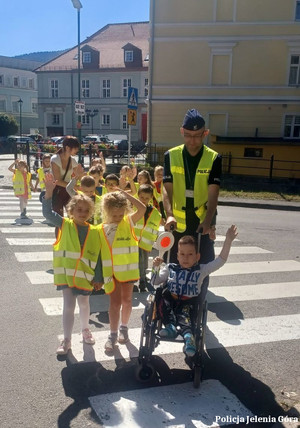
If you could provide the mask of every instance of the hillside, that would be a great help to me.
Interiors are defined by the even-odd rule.
[[[40,52],[36,52],[25,54],[19,55],[14,57],[14,58],[27,60],[40,62],[43,63],[47,62],[64,52],[64,50],[59,50],[61,51],[50,51]]]

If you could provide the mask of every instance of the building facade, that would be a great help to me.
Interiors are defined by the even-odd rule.
[[[75,47],[36,69],[38,78],[39,96],[38,100],[40,128],[42,134],[49,137],[57,135],[77,135],[77,115],[74,108],[74,104],[78,99],[78,91],[80,86],[80,101],[85,103],[86,112],[81,117],[81,135],[94,134],[117,134],[128,135],[127,115],[128,99],[128,87],[138,88],[137,124],[132,126],[131,141],[146,141],[147,129],[147,107],[145,100],[148,94],[149,25],[148,21],[139,23],[109,24],[80,44],[80,73],[78,73],[78,49]]]
[[[264,157],[272,154],[284,160],[297,160],[296,170],[300,168],[300,1],[292,0],[188,0],[184,3],[180,0],[150,0],[150,45],[148,117],[148,146],[168,148],[181,143],[179,129],[185,112],[190,108],[197,108],[204,116],[212,137],[206,142],[222,154],[230,153],[243,158]]]
[[[37,77],[33,70],[41,63],[9,57],[0,56],[0,113],[5,113],[13,115],[16,119],[20,126],[20,119],[22,123],[22,134],[37,133],[38,131],[38,100]]]

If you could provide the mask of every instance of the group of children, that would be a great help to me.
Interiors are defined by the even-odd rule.
[[[94,289],[99,291],[103,286],[105,291],[110,297],[109,311],[110,333],[104,346],[107,352],[112,352],[118,342],[125,343],[129,341],[128,325],[132,309],[132,296],[134,285],[139,280],[140,291],[145,291],[147,287],[146,270],[148,262],[148,256],[158,235],[159,226],[163,222],[162,191],[162,179],[163,167],[157,166],[154,173],[156,179],[153,183],[149,172],[145,170],[138,173],[135,167],[124,166],[120,172],[120,177],[114,174],[109,174],[103,179],[104,166],[96,162],[86,174],[80,164],[73,170],[73,177],[66,188],[71,197],[67,207],[67,218],[52,210],[52,196],[56,183],[50,171],[50,157],[46,155],[34,189],[25,161],[17,161],[8,168],[14,173],[13,182],[15,194],[20,200],[21,216],[25,218],[27,201],[30,197],[30,190],[36,190],[38,185],[45,193],[42,199],[43,214],[47,221],[58,227],[59,232],[53,250],[54,283],[63,294],[63,323],[64,337],[57,350],[58,355],[65,355],[70,350],[76,300],[79,306],[83,341],[88,344],[94,344],[95,340],[89,327],[89,318],[90,312],[89,297]],[[236,229],[233,225],[228,231],[221,254],[215,261],[205,265],[199,265],[200,256],[191,237],[179,241],[178,252],[179,265],[170,264],[163,267],[156,280],[167,284],[163,297],[161,314],[165,327],[160,331],[160,336],[172,338],[177,335],[176,325],[180,324],[185,343],[185,353],[191,357],[196,353],[189,311],[195,298],[199,294],[203,278],[223,265],[227,259],[232,241],[237,236]],[[153,265],[158,267],[163,261],[156,258]],[[133,181],[137,174],[137,182]]]

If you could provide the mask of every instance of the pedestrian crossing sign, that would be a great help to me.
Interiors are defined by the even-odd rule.
[[[128,109],[127,120],[128,125],[136,125],[137,117],[137,111],[134,109]]]
[[[138,90],[137,88],[129,87],[128,90],[128,109],[137,109],[138,107]]]

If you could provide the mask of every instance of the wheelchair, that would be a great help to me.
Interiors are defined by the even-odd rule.
[[[160,341],[167,341],[171,342],[175,341],[184,343],[183,338],[179,339],[180,335],[180,328],[178,331],[177,338],[173,339],[164,338],[160,337],[159,332],[163,326],[158,311],[159,300],[162,299],[163,286],[159,286],[157,289],[153,289],[148,296],[144,312],[142,316],[142,324],[139,351],[138,362],[135,373],[137,379],[142,382],[146,382],[151,380],[155,373],[155,369],[151,363],[152,354],[159,345]],[[185,356],[185,361],[192,371],[193,379],[193,387],[199,388],[203,375],[203,367],[206,325],[207,321],[207,300],[200,299],[200,294],[193,308],[193,333],[195,338],[196,354],[192,357]]]

